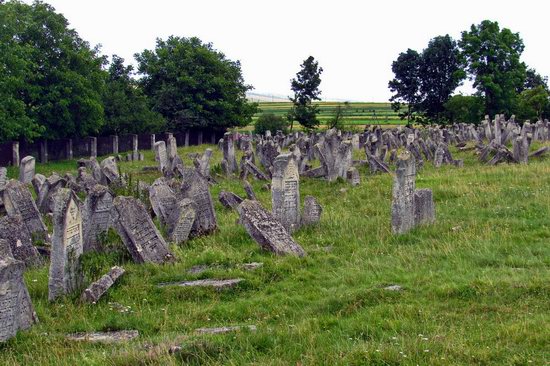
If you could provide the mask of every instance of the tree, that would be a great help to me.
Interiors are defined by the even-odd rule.
[[[171,36],[167,40],[157,39],[155,50],[148,50],[135,54],[139,73],[143,76],[139,82],[152,104],[152,109],[165,117],[169,128],[176,130],[200,127],[219,129],[247,125],[257,110],[257,105],[247,101],[245,92],[253,88],[244,83],[240,63],[226,58],[224,54],[214,49],[211,43],[203,43],[200,39]]]
[[[454,123],[468,123],[479,124],[484,115],[484,103],[483,98],[476,96],[453,95],[444,105],[447,119]]]
[[[304,128],[309,129],[317,127],[320,123],[317,119],[318,109],[317,105],[311,103],[316,100],[320,100],[320,96],[321,92],[319,88],[321,81],[320,76],[323,70],[313,56],[309,56],[301,65],[301,69],[291,81],[291,89],[295,95],[289,100],[294,104],[287,117],[289,121],[291,131],[293,127],[293,121],[298,121]]]
[[[527,89],[533,89],[541,85],[545,90],[549,91],[548,82],[548,77],[540,75],[535,69],[529,68],[526,72],[526,76],[524,84],[519,92],[521,92]]]
[[[420,91],[421,81],[420,77],[421,63],[421,57],[416,50],[407,49],[407,51],[400,53],[396,61],[392,62],[392,70],[395,76],[388,84],[391,92],[395,94],[389,99],[392,103],[392,108],[396,111],[400,111],[404,103],[406,106],[407,110],[399,114],[401,119],[407,118],[407,124],[410,124],[414,113],[418,111],[420,103],[423,99]]]
[[[165,123],[164,119],[159,113],[152,111],[148,105],[148,101],[137,82],[132,78],[133,66],[124,66],[124,59],[113,54],[111,63],[109,67],[104,96],[105,125],[103,125],[102,134],[154,133],[163,130]]]
[[[347,101],[342,104],[340,102],[335,108],[333,116],[327,121],[327,129],[337,128],[338,129],[343,129],[343,122],[345,117],[350,113],[351,107],[350,103]]]
[[[472,25],[469,31],[462,32],[462,37],[459,43],[467,62],[467,69],[470,74],[470,78],[474,80],[473,86],[477,89],[477,94],[484,97],[485,103],[485,113],[491,115],[502,113],[511,114],[517,105],[517,91],[524,84],[526,75],[526,65],[519,59],[525,47],[518,33],[514,33],[506,28],[500,29],[498,22],[484,20],[478,25]]]
[[[540,85],[531,89],[527,89],[522,92],[519,97],[519,106],[518,117],[522,119],[532,119],[537,118],[541,120],[543,119],[543,112],[548,108],[549,102],[549,93],[544,86]]]
[[[465,77],[465,73],[462,67],[462,58],[456,42],[448,35],[436,37],[430,40],[427,48],[423,50],[420,59],[420,68],[419,72],[420,84],[420,97],[422,100],[418,108],[428,120],[439,122],[443,116],[445,111],[445,104],[450,98],[455,89],[460,85]]]
[[[8,119],[2,128],[2,138],[24,137],[28,139],[43,137],[50,139],[85,135],[97,132],[103,121],[103,110],[101,97],[104,84],[104,73],[101,68],[104,60],[98,56],[98,49],[91,49],[88,43],[82,40],[74,30],[68,28],[68,21],[50,5],[37,1],[30,6],[18,1],[10,1],[0,5],[2,52],[0,58],[0,69],[6,70],[0,76],[0,81],[2,92],[0,118]]]
[[[286,120],[281,116],[279,116],[273,113],[262,113],[258,118],[255,124],[254,133],[263,135],[265,132],[269,130],[273,134],[280,130],[285,133],[289,132],[288,131],[288,124]]]

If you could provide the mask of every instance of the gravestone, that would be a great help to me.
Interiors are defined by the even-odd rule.
[[[225,167],[225,173],[228,175],[236,173],[238,169],[237,161],[235,155],[234,140],[232,132],[226,132],[224,135],[222,146],[223,157],[222,166]]]
[[[116,266],[111,268],[111,269],[107,274],[103,276],[97,281],[93,283],[85,290],[81,296],[81,301],[95,304],[116,282],[125,272],[123,268]]]
[[[431,189],[419,189],[414,192],[414,222],[415,226],[425,224],[433,223],[435,220],[435,210],[433,198],[433,194]]]
[[[315,151],[318,156],[325,171],[326,180],[333,181],[339,177],[346,178],[347,170],[352,166],[352,146],[349,140],[344,141],[339,133],[336,129],[330,129],[326,133],[323,141],[316,144],[315,146]]]
[[[416,168],[414,158],[409,151],[405,151],[398,156],[397,161],[397,168],[394,178],[392,194],[392,232],[398,234],[405,233],[414,227],[414,204],[415,182]]]
[[[10,180],[5,187],[2,195],[4,206],[8,216],[20,216],[27,230],[33,238],[47,241],[49,238],[46,226],[45,225],[30,192],[24,184],[15,180]]]
[[[24,330],[30,328],[38,319],[34,310],[28,291],[24,282],[23,274],[25,269],[25,263],[14,258],[11,252],[10,246],[7,241],[0,239],[0,342],[3,342],[15,336],[19,330]]]
[[[247,198],[250,200],[257,200],[255,193],[252,186],[251,185],[248,181],[244,180],[243,182],[243,186],[246,193]]]
[[[40,192],[46,182],[46,178],[44,175],[40,174],[35,174],[31,181],[32,185],[37,196],[37,198],[40,194]]]
[[[112,225],[111,218],[111,211],[113,203],[113,195],[106,186],[96,185],[90,189],[83,205],[83,250],[85,253],[91,251],[102,251],[100,239],[102,235],[106,234],[109,229]]]
[[[526,136],[522,136],[520,135],[513,140],[513,156],[515,161],[519,163],[526,164],[528,163],[529,153],[529,145],[528,140]]]
[[[54,300],[61,296],[75,292],[81,287],[83,278],[80,258],[83,252],[82,219],[80,209],[80,201],[70,189],[62,188],[57,192],[55,199],[55,206],[53,214],[53,224],[52,247],[50,259],[49,284],[49,293],[48,297],[50,301]]]
[[[7,181],[7,168],[4,167],[0,167],[0,191],[4,187]]]
[[[166,151],[168,164],[171,164],[176,156],[177,156],[177,142],[175,137],[171,136],[169,136],[166,142]]]
[[[20,164],[19,177],[19,181],[26,184],[31,183],[33,176],[34,178],[35,170],[35,158],[31,156],[26,156],[21,160]]]
[[[37,203],[38,208],[41,213],[46,214],[53,212],[54,208],[54,197],[59,189],[65,187],[67,182],[60,176],[56,173],[54,173],[49,177],[47,178],[39,193]]]
[[[196,206],[196,217],[190,235],[193,237],[210,233],[217,228],[217,222],[212,199],[210,194],[208,182],[206,180],[199,172],[192,168],[184,168],[180,191],[182,198],[187,198],[194,202]]]
[[[283,255],[287,254],[301,256],[307,255],[300,245],[295,242],[278,220],[275,219],[272,214],[263,208],[258,201],[245,200],[238,206],[238,210],[240,217],[239,222],[243,225],[250,236],[259,244],[262,249],[272,252],[278,255]]]
[[[290,234],[299,228],[300,224],[300,202],[299,179],[298,168],[294,154],[281,154],[273,161],[273,169],[271,189],[272,197],[272,211],[273,215]]]
[[[302,218],[302,225],[313,225],[317,224],[320,220],[323,211],[322,207],[313,196],[306,196],[304,200],[304,206]]]
[[[114,157],[108,157],[101,162],[100,166],[103,174],[107,180],[107,184],[118,183],[122,180],[121,179],[116,160]]]
[[[199,158],[194,159],[194,162],[195,166],[204,177],[209,177],[210,175],[210,160],[213,152],[211,148],[207,148],[201,157]]]
[[[155,160],[158,164],[159,170],[162,172],[164,172],[168,165],[166,147],[166,145],[164,141],[159,141],[154,144],[155,156]]]
[[[176,208],[177,202],[177,198],[175,193],[168,183],[167,178],[162,177],[155,180],[149,188],[149,199],[154,212],[162,225],[167,226],[169,222],[170,213]]]
[[[218,196],[218,198],[221,204],[225,207],[231,209],[235,209],[243,200],[243,199],[232,192],[225,191],[221,191]]]
[[[27,267],[33,267],[41,265],[42,263],[40,256],[37,249],[33,245],[31,236],[23,222],[21,216],[16,215],[11,217],[7,216],[0,218],[0,239],[6,240],[9,244],[14,258],[17,260],[23,261]]]
[[[350,182],[352,186],[356,186],[360,184],[360,176],[359,172],[356,167],[352,167],[350,168],[349,168],[346,175],[347,175],[347,179],[349,183]]]
[[[168,234],[171,241],[177,244],[183,243],[188,240],[190,234],[197,215],[196,212],[196,205],[191,199],[183,199],[177,203],[168,220],[169,224],[167,228]]]
[[[118,196],[113,201],[113,207],[111,213],[114,227],[120,236],[135,262],[140,263],[150,262],[155,263],[164,263],[173,259],[173,255],[169,250],[168,246],[158,230],[152,221],[143,204],[135,198],[131,197]]]

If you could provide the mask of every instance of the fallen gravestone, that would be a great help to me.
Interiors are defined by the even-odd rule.
[[[124,330],[122,331],[101,332],[81,333],[77,333],[66,335],[66,339],[73,341],[81,341],[95,343],[117,343],[126,342],[136,338],[139,336],[139,332],[136,330]]]
[[[232,192],[225,191],[221,191],[218,196],[218,198],[221,204],[225,207],[231,209],[236,209],[236,208],[243,200],[243,199]]]
[[[162,283],[157,286],[161,287],[173,286],[184,287],[209,287],[218,290],[235,287],[239,283],[245,279],[238,278],[237,279],[233,279],[219,280],[209,279],[189,281],[176,282]]]
[[[48,297],[50,301],[54,300],[61,296],[75,292],[82,286],[82,276],[80,256],[82,255],[83,251],[82,220],[79,206],[81,202],[72,191],[62,187],[55,196],[55,206],[53,216],[53,225],[52,248],[50,259],[49,284],[49,293]]]
[[[103,276],[97,281],[91,284],[82,294],[81,299],[84,302],[93,303],[95,304],[114,284],[125,272],[123,268],[115,266],[111,268],[111,270],[107,274]]]
[[[168,246],[158,230],[152,221],[143,204],[135,198],[119,196],[114,199],[111,215],[113,222],[115,228],[136,263],[143,263],[147,262],[158,263],[163,263],[173,259],[173,255],[169,250]]]
[[[267,211],[262,207],[258,201],[244,200],[238,207],[238,211],[240,215],[239,221],[245,228],[249,234],[263,249],[274,253],[280,255],[290,254],[300,256],[305,256],[305,251],[292,238],[278,220],[277,220]]]
[[[108,157],[101,162],[100,166],[103,174],[107,180],[107,184],[115,184],[121,182],[121,177],[118,168],[116,160],[114,157]]]
[[[253,325],[247,325],[245,326],[228,326],[224,327],[206,328],[199,328],[194,331],[198,334],[220,334],[245,330],[252,331],[256,331],[257,327]]]
[[[177,244],[187,241],[191,232],[197,215],[196,212],[196,204],[189,199],[184,199],[179,201],[169,217],[169,224],[167,227],[168,234],[171,241]]]
[[[15,336],[19,330],[24,330],[30,328],[34,323],[38,322],[29,294],[24,282],[23,276],[25,268],[24,262],[14,259],[12,255],[10,245],[6,240],[0,239],[0,342],[3,342]]]

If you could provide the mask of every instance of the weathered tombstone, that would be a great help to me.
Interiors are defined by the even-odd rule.
[[[302,218],[302,225],[313,225],[317,224],[320,220],[322,213],[322,207],[313,196],[306,196],[304,200],[304,206]]]
[[[166,145],[164,141],[159,141],[154,144],[155,156],[155,160],[158,164],[159,170],[162,172],[164,172],[168,165],[166,147]]]
[[[102,173],[106,177],[107,181],[108,184],[115,183],[117,183],[121,181],[121,179],[116,160],[114,157],[108,157],[102,161],[100,165]]]
[[[172,211],[176,209],[177,201],[176,195],[172,188],[169,186],[166,178],[162,177],[154,181],[152,185],[149,188],[149,199],[154,212],[159,219],[160,223],[166,227],[169,223],[169,218]]]
[[[26,156],[21,160],[20,164],[19,177],[19,181],[23,183],[31,183],[33,176],[34,178],[35,170],[35,158],[31,156]]]
[[[354,167],[350,167],[348,170],[346,175],[347,177],[348,182],[350,182],[352,186],[356,186],[360,184],[360,175],[358,170]]]
[[[103,276],[97,281],[93,283],[85,290],[81,296],[81,301],[95,304],[114,284],[125,272],[123,268],[116,266],[111,268],[111,269],[107,274]]]
[[[4,185],[5,186],[7,179],[7,168],[3,167],[0,167],[0,189],[3,189]]]
[[[188,240],[190,234],[197,215],[196,212],[196,205],[191,199],[183,199],[177,203],[176,208],[171,213],[169,218],[168,233],[171,241],[177,244],[183,243]]]
[[[3,191],[3,203],[8,216],[21,216],[23,222],[29,233],[35,238],[41,240],[48,240],[48,236],[47,229],[43,221],[36,205],[27,187],[22,183],[11,179],[6,185]]]
[[[249,200],[257,200],[255,193],[252,186],[251,185],[248,181],[244,180],[243,183],[244,189]]]
[[[514,139],[513,144],[513,156],[515,161],[519,163],[526,164],[528,163],[529,153],[529,145],[528,140],[526,136],[519,136]]]
[[[433,194],[431,189],[419,189],[414,192],[414,222],[415,226],[418,225],[432,223],[435,221],[435,211],[433,198]]]
[[[273,215],[289,233],[294,231],[300,227],[300,202],[299,179],[298,168],[294,154],[281,154],[273,161],[273,169],[271,189],[272,197],[272,211]]]
[[[50,301],[54,300],[61,296],[75,292],[81,287],[83,277],[81,269],[81,262],[80,258],[83,252],[82,218],[79,205],[80,201],[70,189],[62,188],[57,192],[55,199],[55,206],[53,214],[53,225],[52,248],[50,259],[49,284],[49,293],[48,297]]]
[[[39,192],[38,197],[37,204],[38,208],[41,213],[45,214],[53,212],[54,208],[54,197],[58,190],[66,186],[66,180],[64,179],[56,173],[54,173],[49,177],[48,177]]]
[[[299,256],[305,256],[306,254],[302,247],[295,242],[278,220],[277,220],[266,210],[262,207],[258,201],[245,200],[238,206],[238,210],[240,217],[239,222],[243,225],[248,233],[263,249],[279,255],[283,255],[287,254]]]
[[[83,250],[85,253],[91,251],[102,251],[100,240],[101,236],[105,234],[112,225],[111,218],[111,211],[113,203],[113,196],[107,187],[100,185],[96,185],[89,190],[83,206]]]
[[[318,143],[314,146],[317,154],[325,171],[326,180],[333,181],[340,177],[345,178],[348,169],[352,164],[352,146],[350,141],[342,141],[342,137],[338,133],[337,129],[332,129],[326,132],[325,137],[322,143]]]
[[[15,336],[18,331],[30,328],[38,319],[35,312],[27,289],[24,282],[23,275],[25,268],[24,262],[15,259],[12,255],[9,243],[5,240],[0,239],[0,342],[3,342]]]
[[[158,263],[163,263],[173,259],[173,255],[169,250],[168,246],[158,230],[152,221],[143,204],[135,198],[119,196],[114,199],[111,215],[114,226],[130,253],[133,259],[137,263],[143,263],[147,262]]]
[[[35,174],[35,176],[33,177],[31,182],[35,192],[37,196],[39,196],[44,184],[46,183],[46,178],[44,175],[40,174]]]
[[[223,157],[222,166],[225,167],[225,173],[228,175],[236,173],[238,169],[237,161],[235,155],[234,141],[233,134],[227,131],[224,135],[222,147]]]
[[[166,151],[167,155],[168,163],[171,163],[177,155],[177,142],[175,137],[171,136],[169,136],[166,142]]]
[[[9,244],[14,258],[24,262],[27,267],[33,267],[42,264],[40,256],[37,249],[33,245],[31,236],[23,222],[21,216],[16,215],[11,217],[7,216],[0,218],[0,239],[6,240]]]
[[[223,206],[227,208],[234,209],[243,201],[243,199],[232,192],[225,191],[221,191],[218,196],[218,198],[220,202]]]
[[[204,177],[194,169],[190,168],[184,168],[180,191],[183,198],[187,198],[193,201],[196,205],[196,216],[191,233],[191,237],[207,234],[213,231],[217,228],[217,222],[208,183]]]
[[[416,170],[414,158],[410,152],[406,151],[398,155],[397,164],[397,169],[394,178],[392,196],[392,232],[398,234],[405,233],[414,227],[414,203],[415,181]]]

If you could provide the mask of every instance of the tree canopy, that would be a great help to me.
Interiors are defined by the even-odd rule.
[[[202,42],[199,38],[186,38],[171,36],[167,40],[157,39],[155,50],[146,50],[135,55],[138,65],[138,70],[142,77],[140,82],[145,94],[149,97],[153,110],[160,113],[166,120],[168,128],[175,130],[193,128],[222,128],[248,125],[258,106],[247,101],[245,92],[253,88],[244,83],[240,63],[226,58],[224,54],[214,49],[211,44]]]
[[[313,101],[320,100],[320,96],[321,92],[319,88],[321,81],[320,75],[322,74],[323,70],[313,56],[310,56],[300,65],[301,69],[291,81],[291,89],[294,93],[293,97],[289,98],[294,105],[288,115],[288,119],[291,124],[291,129],[294,120],[298,121],[303,127],[309,129],[317,127],[319,124],[317,117],[318,112],[317,105],[313,104]]]

